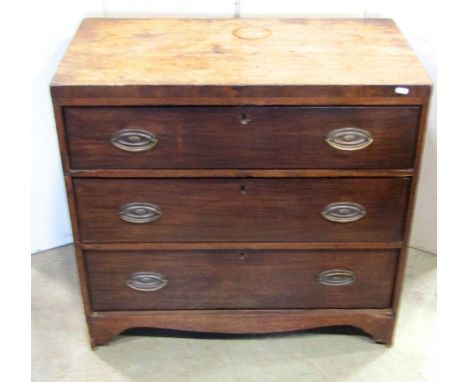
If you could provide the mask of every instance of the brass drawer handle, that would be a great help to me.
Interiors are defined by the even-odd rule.
[[[347,202],[335,202],[337,203],[332,203],[325,206],[321,213],[321,214],[325,219],[333,222],[344,223],[353,222],[361,219],[365,216],[367,212],[363,206],[357,203]]]
[[[354,272],[348,270],[342,269],[330,269],[332,270],[327,270],[320,273],[318,277],[318,280],[321,284],[329,286],[340,286],[352,284],[355,280],[355,276]]]
[[[146,292],[155,291],[161,289],[167,285],[168,281],[164,275],[154,272],[136,272],[130,274],[126,282],[126,284],[128,287],[138,291],[142,291]]]
[[[149,150],[155,146],[158,142],[157,137],[152,133],[144,130],[138,129],[123,129],[114,134],[111,140],[112,145],[121,150],[128,152],[140,152]]]
[[[128,203],[122,206],[121,206],[119,214],[120,218],[125,221],[132,223],[139,224],[147,223],[158,219],[162,216],[162,212],[160,208],[154,204],[148,203],[143,203],[137,202],[135,203]]]
[[[373,138],[371,134],[367,131],[359,128],[351,127],[346,127],[331,131],[326,138],[326,142],[332,147],[338,150],[351,151],[359,150],[363,149],[368,146],[373,142]]]

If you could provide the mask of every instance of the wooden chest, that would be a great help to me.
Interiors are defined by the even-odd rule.
[[[391,19],[234,19],[230,20],[108,19],[85,19],[52,80],[51,88],[73,229],[84,306],[93,346],[103,344],[128,328],[147,327],[219,333],[269,333],[339,325],[358,326],[378,342],[391,344],[400,294],[431,85],[427,75]]]

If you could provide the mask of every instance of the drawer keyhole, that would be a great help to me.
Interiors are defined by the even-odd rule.
[[[248,125],[251,121],[246,114],[241,114],[240,117],[240,123],[243,125]]]
[[[241,194],[245,194],[246,192],[246,187],[243,185],[241,185],[240,190]]]
[[[240,260],[245,260],[245,254],[246,253],[242,252],[240,254]]]

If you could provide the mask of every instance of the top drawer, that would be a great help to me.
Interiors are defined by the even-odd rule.
[[[64,113],[71,168],[76,169],[258,169],[334,169],[413,168],[419,117],[419,106],[347,107],[284,107],[66,107]]]

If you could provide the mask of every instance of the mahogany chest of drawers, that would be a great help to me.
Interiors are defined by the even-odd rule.
[[[245,19],[219,20],[119,19],[84,19],[52,82],[51,88],[73,229],[84,306],[93,347],[105,343],[128,328],[143,327],[222,333],[268,333],[340,325],[358,326],[378,342],[391,344],[401,290],[407,245],[431,86],[428,76],[391,20],[377,19]]]

